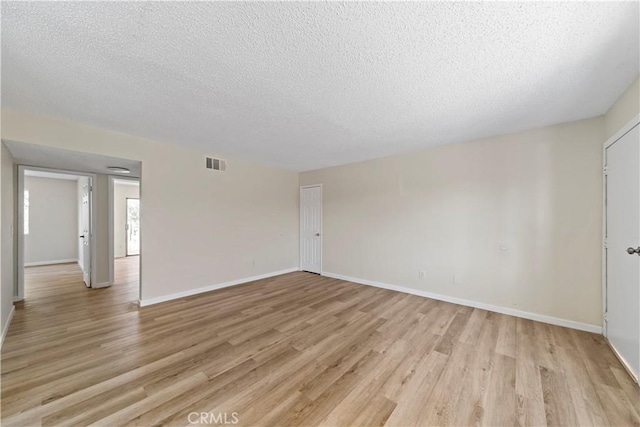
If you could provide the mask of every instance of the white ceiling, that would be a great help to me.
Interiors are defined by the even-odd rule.
[[[139,161],[118,158],[88,153],[65,150],[39,145],[7,140],[2,140],[13,155],[16,164],[54,169],[62,171],[93,173],[121,176],[108,170],[109,166],[121,167],[129,169],[131,173],[123,176],[132,177],[140,177],[141,165]]]
[[[639,73],[639,2],[424,2],[418,3],[264,2],[2,2],[2,102],[5,107],[64,118],[108,129],[186,145],[229,156],[297,170],[306,170],[416,150],[433,145],[478,138],[602,115]]]

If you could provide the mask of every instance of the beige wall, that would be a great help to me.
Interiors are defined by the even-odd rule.
[[[632,119],[640,113],[640,78],[636,78],[622,95],[614,104],[610,109],[605,116],[605,120],[606,136],[609,137],[616,133],[618,130]]]
[[[0,153],[0,177],[1,181],[0,186],[0,224],[1,228],[0,233],[1,246],[0,263],[0,323],[1,333],[4,334],[7,326],[7,321],[13,306],[14,286],[14,246],[13,239],[14,213],[14,175],[13,158],[4,143],[2,143]]]
[[[131,159],[142,161],[141,204],[142,253],[141,260],[141,291],[143,300],[154,298],[295,267],[298,263],[298,173],[230,159],[226,173],[214,172],[204,168],[205,153],[179,146],[103,130],[55,119],[7,110],[2,110],[2,135],[4,139]],[[99,179],[96,186],[100,192],[101,185]]]
[[[116,184],[114,186],[114,254],[115,258],[126,257],[126,221],[127,217],[126,204],[126,198],[139,198],[139,187],[136,185]]]
[[[29,264],[73,260],[77,260],[78,246],[77,223],[78,219],[77,202],[77,181],[28,176],[24,178],[24,189],[29,191],[30,204],[29,211],[29,234],[24,236],[24,258],[25,264]]]
[[[602,144],[605,138],[602,117],[532,131],[427,149],[420,152],[314,171],[300,174],[300,185],[323,183],[323,271],[477,302],[595,325],[601,325],[601,298]],[[419,270],[426,273],[425,279],[419,279]]]
[[[298,184],[324,183],[324,271],[407,287],[595,325],[601,325],[601,157],[603,141],[638,113],[638,79],[603,117],[476,141],[427,149],[421,152],[299,174],[233,160],[225,174],[201,169],[204,153],[173,145],[39,116],[3,110],[3,138],[67,149],[133,159],[142,161],[142,296],[143,300],[297,266],[298,262]],[[3,296],[5,288],[5,245],[11,211],[6,211],[5,197],[10,179],[8,155],[3,145]],[[418,271],[425,271],[426,279],[418,279]]]
[[[94,179],[93,184],[93,207],[95,211],[95,222],[93,232],[95,243],[94,247],[96,252],[95,257],[95,264],[92,266],[95,274],[95,281],[99,287],[109,284],[109,267],[110,263],[109,244],[109,221],[110,217],[109,212],[109,175],[97,174]]]

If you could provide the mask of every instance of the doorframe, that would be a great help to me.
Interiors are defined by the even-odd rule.
[[[128,232],[128,201],[131,200],[138,200],[138,203],[140,203],[140,197],[126,197],[125,200],[125,224],[127,228],[125,230],[125,257],[132,256],[139,256],[140,254],[140,247],[138,243],[138,254],[133,255],[129,255],[128,251],[129,247]]]
[[[305,189],[319,187],[320,189],[320,271],[319,273],[322,277],[323,273],[323,242],[324,238],[323,227],[323,184],[322,183],[318,184],[315,184],[300,186],[299,199],[299,270],[302,271],[302,247],[301,243],[302,233],[302,224],[300,220],[302,213],[302,191]]]
[[[607,336],[605,316],[607,309],[607,257],[606,259],[607,251],[606,245],[607,229],[607,180],[606,170],[607,164],[607,149],[629,132],[640,123],[640,114],[638,114],[604,142],[602,151],[603,167],[602,171],[603,175],[602,204],[603,209],[602,214],[602,309],[603,331],[603,336]]]
[[[602,155],[603,161],[603,194],[602,199],[603,203],[602,220],[602,324],[602,333],[606,342],[625,369],[639,386],[638,380],[626,363],[611,344],[607,337],[607,324],[606,320],[607,306],[607,247],[606,243],[607,229],[607,149],[640,124],[640,114],[638,114],[604,142]]]
[[[96,174],[75,171],[41,167],[18,164],[17,201],[17,230],[14,231],[17,233],[17,285],[14,291],[14,301],[20,301],[24,300],[24,214],[24,180],[26,171],[36,171],[56,173],[81,176],[90,178],[90,184],[92,188],[89,201],[90,205],[90,229],[91,241],[89,265],[92,288],[96,281],[96,274],[94,266],[96,265],[96,250],[95,229],[97,212],[94,208],[95,204],[95,195],[93,189],[96,179]]]
[[[138,198],[140,201],[140,210],[142,213],[142,181],[141,177],[132,177],[108,175],[108,228],[109,274],[111,283],[114,283],[115,245],[115,219],[114,212],[115,208],[114,193],[116,180],[121,181],[133,181],[138,183]],[[142,277],[142,227],[140,227],[139,237],[140,241],[139,259],[138,266],[138,302],[142,299],[141,289]]]

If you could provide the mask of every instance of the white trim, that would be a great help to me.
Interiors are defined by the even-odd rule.
[[[1,349],[4,342],[11,322],[15,313],[15,306],[12,305],[10,313],[6,322],[3,326],[2,333],[0,340],[0,349]]]
[[[321,183],[319,184],[315,184],[300,186],[299,193],[299,271],[303,271],[301,266],[302,256],[302,247],[301,243],[302,237],[302,224],[300,220],[302,216],[302,204],[301,200],[302,190],[305,189],[319,187],[320,189],[320,269],[319,274],[323,276],[323,241],[324,237],[323,226],[323,184]]]
[[[395,291],[433,299],[471,307],[541,322],[589,332],[598,333],[602,332],[602,326],[588,324],[549,316],[540,314],[522,311],[509,308],[448,296],[390,284],[325,272],[324,276],[356,283]]]
[[[208,292],[224,288],[264,279],[289,273],[299,271],[299,267],[294,267],[283,270],[245,278],[235,280],[204,287],[193,289],[190,290],[145,300],[138,300],[139,307],[143,307],[190,296]]]
[[[51,265],[58,264],[73,263],[77,263],[79,259],[60,259],[62,260],[58,260],[44,261],[24,263],[25,268],[26,267],[36,266]]]

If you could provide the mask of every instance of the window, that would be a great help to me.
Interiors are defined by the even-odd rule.
[[[27,235],[29,234],[29,190],[24,190],[24,234]]]

